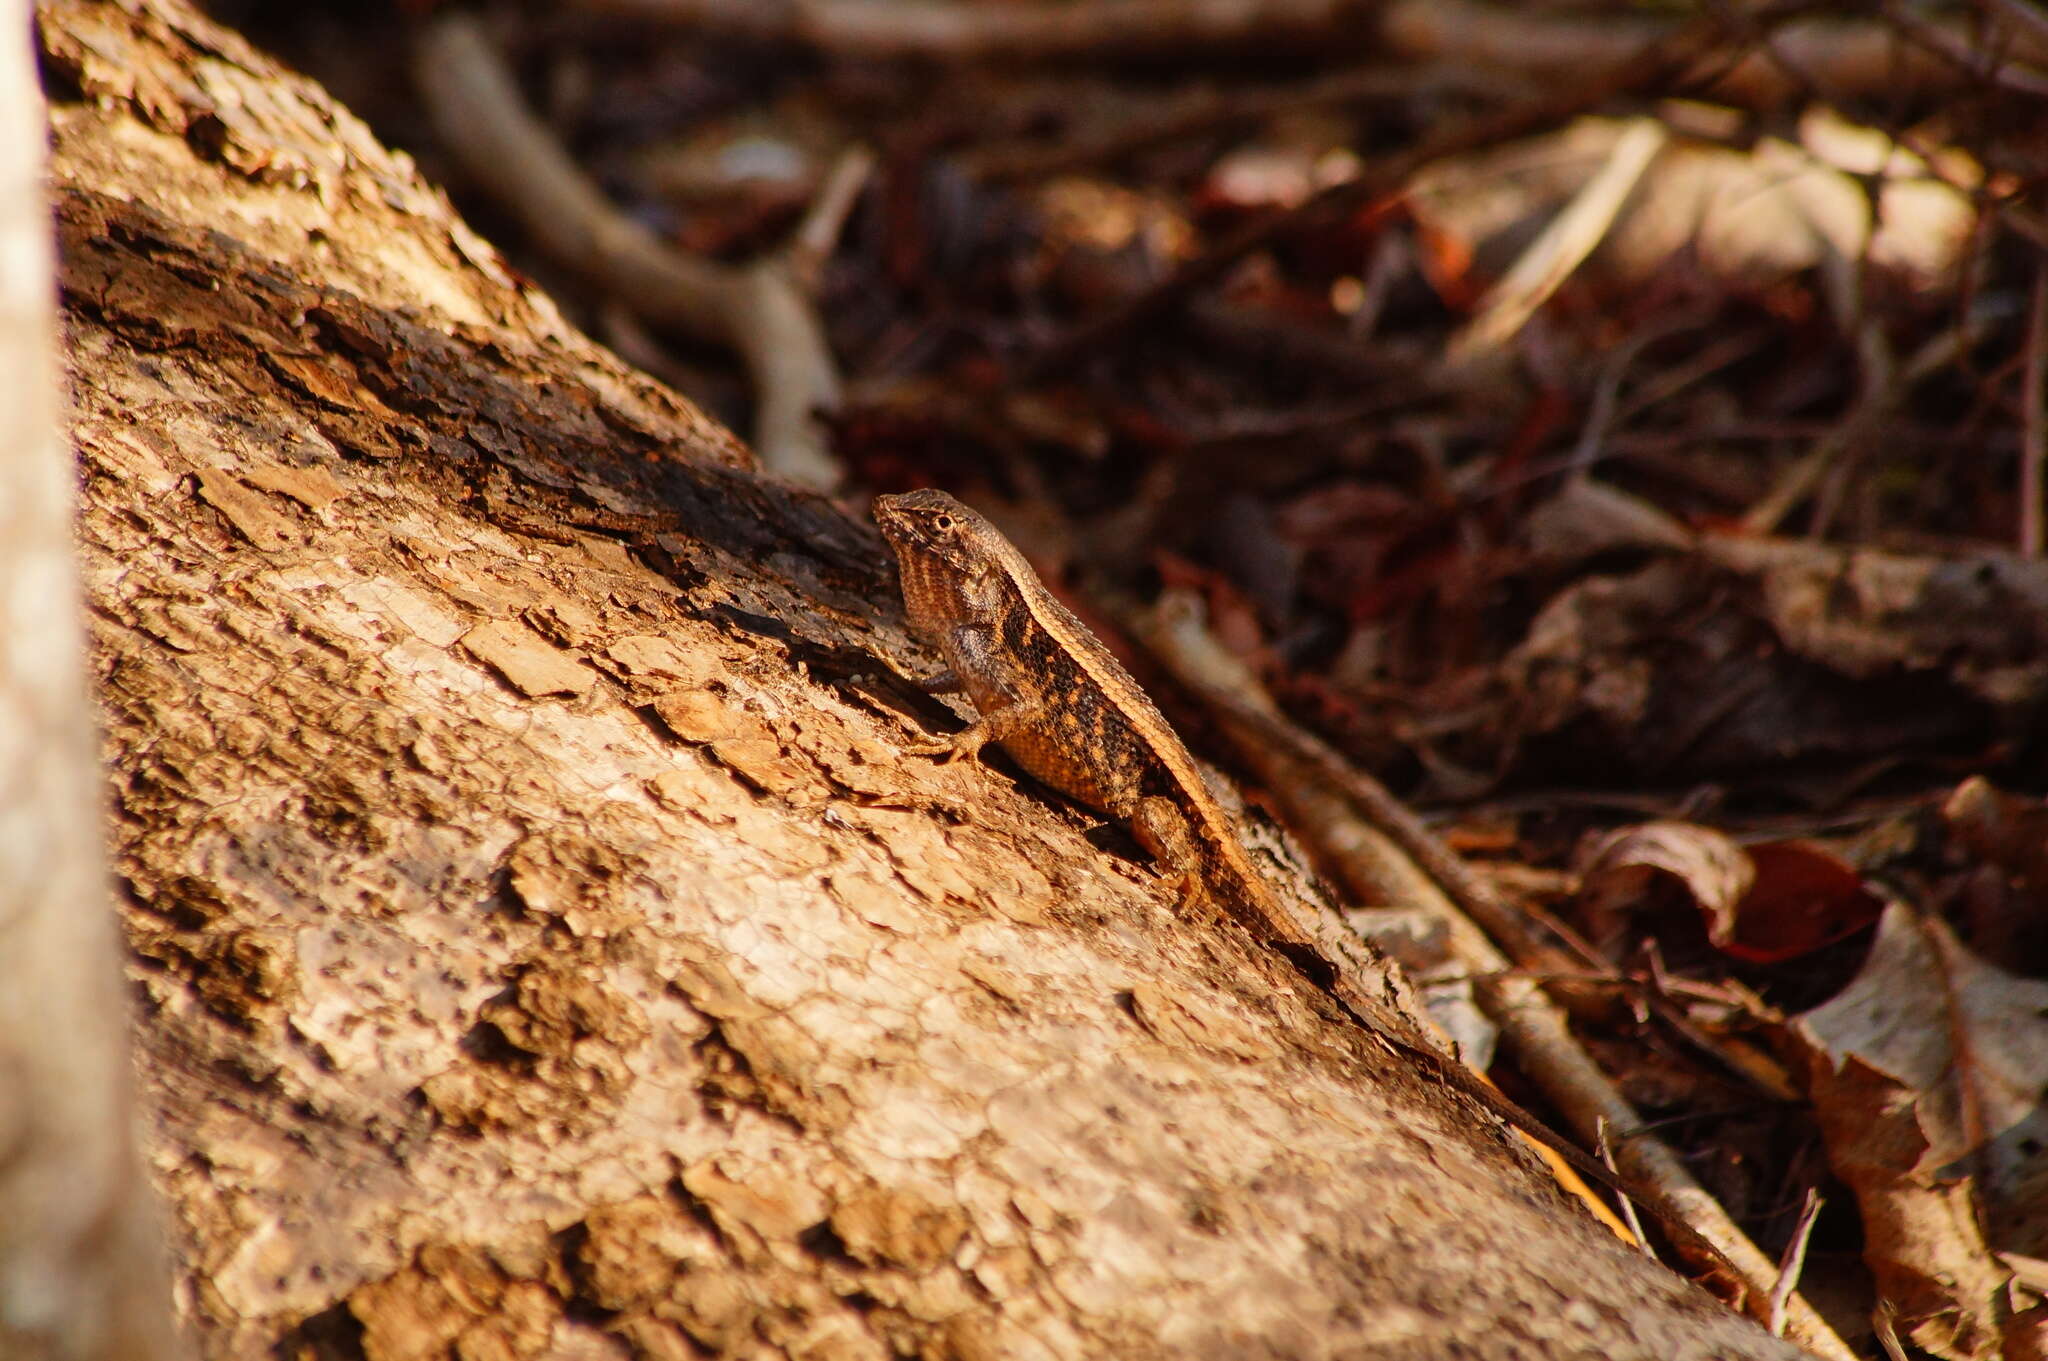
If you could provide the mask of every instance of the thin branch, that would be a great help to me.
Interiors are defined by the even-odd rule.
[[[1779,1278],[1771,1293],[1769,1314],[1765,1324],[1774,1336],[1783,1336],[1786,1320],[1787,1302],[1793,1295],[1801,1276],[1813,1228],[1824,1202],[1813,1188],[1808,1187],[1800,1216],[1790,1241],[1781,1255]]]
[[[1761,536],[1775,533],[1788,515],[1817,488],[1843,455],[1854,449],[1889,419],[1919,383],[1950,366],[1982,337],[1989,319],[1979,314],[1930,340],[1904,364],[1894,364],[1874,322],[1864,326],[1859,349],[1863,359],[1864,381],[1857,402],[1841,420],[1779,478],[1776,484],[1743,517],[1744,532]]]
[[[732,39],[800,44],[846,58],[920,58],[939,61],[1118,60],[1205,48],[1235,51],[1258,45],[1379,53],[1405,65],[1434,60],[1471,71],[1548,80],[1601,68],[1676,29],[1653,18],[1631,22],[1608,14],[1585,19],[1463,0],[1399,0],[1380,6],[1365,0],[1019,0],[998,4],[922,0],[577,0],[582,10]],[[1821,77],[1836,98],[1860,94],[1941,93],[1967,87],[1965,74],[1938,52],[1903,43],[1892,27],[1867,20],[1824,19],[1792,26],[1773,43]],[[1768,58],[1759,53],[1720,74],[1708,91],[1713,98],[1756,106],[1780,103],[1793,92]],[[2031,16],[2016,14],[2014,52],[2036,62],[2048,54],[2048,39]],[[1965,24],[1923,24],[1941,50],[1967,49],[1974,34]],[[2008,14],[2022,9],[2016,0],[2002,0]]]
[[[1884,17],[1906,42],[1953,68],[1959,88],[1980,90],[1990,85],[2038,98],[2048,94],[2048,81],[2036,67],[2019,65],[2012,59],[2015,42],[2028,36],[2007,29],[1994,33],[1965,31],[1952,24],[1940,25],[1924,22],[1894,2],[1883,5]],[[2003,38],[2004,43],[1996,45],[1986,39]]]
[[[1454,365],[1497,352],[1562,284],[1607,234],[1627,198],[1669,137],[1661,122],[1648,117],[1631,120],[1612,147],[1601,169],[1584,183],[1567,206],[1555,216],[1489,293],[1470,322],[1449,342],[1445,358]]]
[[[836,248],[848,216],[876,166],[875,154],[866,147],[857,145],[846,148],[835,161],[784,251],[790,273],[814,296],[825,264]]]
[[[1481,1002],[1512,1046],[1522,1068],[1584,1137],[1599,1138],[1603,1123],[1629,1133],[1620,1143],[1618,1160],[1630,1183],[1653,1198],[1647,1202],[1701,1240],[1693,1249],[1734,1269],[1748,1286],[1746,1305],[1760,1311],[1780,1273],[1696,1180],[1676,1153],[1644,1129],[1641,1117],[1577,1041],[1562,1014],[1534,982],[1511,971],[1509,959],[1466,917],[1448,913],[1442,917],[1455,954],[1471,975],[1493,979],[1479,990]],[[1388,791],[1325,745],[1285,720],[1243,663],[1226,652],[1201,625],[1196,602],[1184,594],[1166,598],[1143,634],[1150,651],[1182,685],[1211,708],[1240,757],[1286,802],[1324,782],[1355,801],[1376,832],[1395,842],[1436,885],[1518,953],[1535,948],[1528,932],[1490,889]],[[1845,1360],[1853,1354],[1810,1305],[1795,1294],[1786,1302],[1792,1338],[1815,1355]]]
[[[1529,96],[1534,87],[1507,74],[1491,74],[1454,66],[1405,64],[1397,68],[1378,66],[1338,72],[1309,82],[1247,88],[1209,89],[1177,94],[1155,106],[1126,112],[1110,126],[1057,141],[1006,142],[970,149],[958,157],[963,170],[979,180],[996,182],[1029,180],[1113,163],[1151,148],[1308,109],[1447,95],[1483,96],[1498,99]]]
[[[1784,25],[1763,47],[1717,74],[1704,91],[1707,97],[1748,107],[1772,108],[1800,95],[1802,81],[1785,71],[1787,64],[1812,77],[1832,100],[1876,94],[1892,97],[1915,97],[1976,88],[1977,81],[1951,54],[1972,49],[1977,37],[1966,22],[1926,23],[1920,42],[1906,41],[1893,25],[1879,20],[1824,18]],[[1631,21],[1608,13],[1581,19],[1519,7],[1454,0],[1397,0],[1381,24],[1387,47],[1417,60],[1437,60],[1555,79],[1610,64],[1667,29],[1665,21],[1647,17]],[[2048,59],[2048,38],[2030,28],[2012,35],[2012,54],[2035,63]]]
[[[2048,387],[2048,266],[2036,266],[2026,343],[2022,397],[2022,446],[2020,466],[2018,552],[2025,557],[2039,557],[2043,548],[2043,465],[2048,456],[2048,418],[2044,418],[2044,387]]]
[[[2039,42],[2048,46],[2048,15],[2029,0],[1988,0],[1988,8],[1995,9],[2032,33]]]
[[[804,44],[843,56],[867,58],[921,57],[951,61],[990,59],[1107,58],[1201,47],[1350,36],[1354,47],[1368,47],[1372,33],[1358,0],[1144,0],[1081,0],[1077,3],[958,4],[950,0],[780,0],[579,0],[584,10],[688,29],[691,33]]]
[[[765,467],[793,481],[824,489],[842,478],[819,414],[836,410],[841,396],[837,369],[808,293],[786,261],[774,255],[738,268],[671,249],[610,203],[527,106],[503,60],[474,17],[450,10],[421,30],[413,52],[416,84],[440,139],[475,180],[517,216],[541,250],[622,301],[647,321],[730,347],[743,357],[753,378],[756,401],[755,447]]]
[[[1622,1171],[1615,1162],[1610,1127],[1603,1115],[1597,1122],[1597,1137],[1595,1143],[1595,1154],[1618,1178]],[[1624,1196],[1619,1203],[1620,1212],[1635,1238],[1640,1249],[1645,1255],[1654,1256],[1636,1208],[1632,1201]]]

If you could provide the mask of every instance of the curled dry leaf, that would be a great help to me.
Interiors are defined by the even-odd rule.
[[[1964,1156],[2034,1113],[2048,1087],[2048,981],[2021,978],[1985,963],[1957,941],[1944,924],[1895,904],[1887,908],[1865,967],[1841,994],[1797,1019],[1800,1036],[1838,1068],[1851,1057],[1924,1097],[1917,1116],[1927,1145],[1910,1170],[1926,1173]]]
[[[1674,517],[1640,497],[1593,478],[1571,478],[1530,510],[1524,526],[1532,558],[1547,567],[1560,568],[1617,551],[1684,551],[1693,546],[1693,535]]]
[[[1751,859],[1733,839],[1715,829],[1676,821],[1658,821],[1620,829],[1595,841],[1581,857],[1581,909],[1596,939],[1608,937],[1621,916],[1650,895],[1657,880],[1674,884],[1712,920],[1729,920],[1755,878]]]
[[[2040,1215],[1993,1203],[2005,1189],[2048,1182],[2026,1165],[2040,1159],[2038,1131],[2027,1135],[2048,1085],[2048,982],[2020,978],[1992,967],[1965,949],[1940,922],[1895,903],[1886,910],[1865,967],[1842,994],[1798,1018],[1791,1031],[1807,1057],[1812,1098],[1833,1168],[1858,1198],[1866,1226],[1866,1261],[1910,1339],[1938,1356],[1995,1356],[2010,1275],[1985,1239],[1985,1223],[2027,1221]],[[1954,1166],[1967,1155],[1975,1158],[1966,1173]]]
[[[1876,918],[1882,905],[1853,866],[1823,847],[1809,842],[1785,841],[1742,846],[1722,832],[1693,824],[1665,820],[1622,829],[1597,840],[1582,859],[1581,908],[1598,936],[1609,933],[1603,927],[1643,898],[1656,878],[1677,887],[1704,916],[1709,937],[1717,948],[1742,959],[1765,963],[1795,958],[1850,935]]]
[[[1972,852],[1989,859],[2034,891],[2048,892],[2048,807],[2040,802],[2004,794],[1981,776],[1974,776],[1960,783],[1943,806],[1942,815],[1956,834]]]

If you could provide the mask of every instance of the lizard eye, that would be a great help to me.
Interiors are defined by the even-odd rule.
[[[948,515],[942,514],[934,518],[934,526],[941,531],[950,531],[953,527],[953,519]]]

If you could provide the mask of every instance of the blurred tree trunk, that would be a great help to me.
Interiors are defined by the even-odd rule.
[[[1367,1044],[1282,962],[1215,924],[1179,920],[1146,864],[1093,843],[1091,821],[1004,775],[899,758],[898,747],[954,720],[885,672],[912,663],[876,537],[824,500],[763,481],[728,434],[576,333],[343,110],[171,0],[77,3],[45,10],[66,316],[85,498],[81,524],[133,967],[149,1011],[143,1037],[156,1168],[175,1211],[184,1294],[208,1355],[421,1357],[1329,1355],[1739,1357],[1794,1354],[1610,1236],[1542,1179],[1516,1143]]]
[[[71,534],[74,494],[69,452],[59,436],[51,223],[42,186],[44,112],[31,60],[27,6],[0,0],[0,1357],[153,1361],[178,1354],[157,1217],[131,1141],[129,1016],[102,843],[100,788]]]

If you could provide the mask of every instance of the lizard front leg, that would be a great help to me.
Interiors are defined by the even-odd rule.
[[[942,763],[964,758],[977,761],[982,748],[992,741],[1000,744],[1042,722],[1046,711],[1045,698],[1028,699],[1019,689],[1003,682],[1004,661],[987,629],[976,626],[956,627],[945,640],[944,650],[952,666],[920,684],[929,694],[965,693],[975,706],[977,718],[968,728],[944,740],[904,748],[906,754],[936,756]]]
[[[1012,704],[980,717],[967,728],[944,740],[902,747],[904,754],[935,757],[943,764],[962,758],[978,761],[983,747],[992,741],[1001,744],[1014,735],[1027,730],[1043,713],[1043,707]]]

